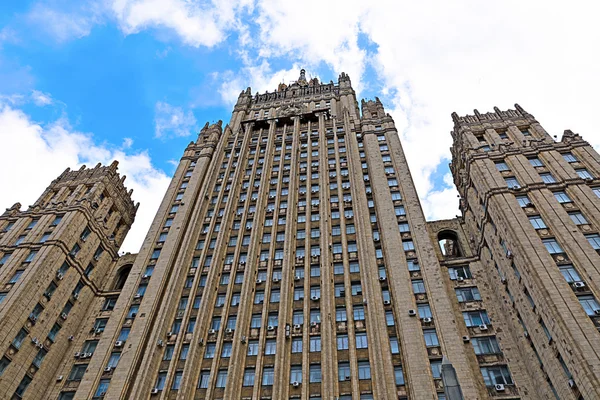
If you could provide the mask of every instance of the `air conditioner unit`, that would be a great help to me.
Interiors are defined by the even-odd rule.
[[[74,292],[73,297],[75,300],[78,299],[79,295],[79,293],[75,293]]]
[[[313,296],[310,298],[314,301],[318,301],[320,298],[317,296]]]
[[[426,317],[422,319],[423,323],[430,323],[432,322],[432,318],[430,317]]]
[[[257,279],[256,282],[256,284],[261,284],[264,282],[260,279]]]
[[[464,280],[464,278],[462,277],[457,277],[456,281],[457,280],[459,282],[463,282]]]
[[[157,342],[157,344],[159,347],[163,347],[164,345],[164,341],[161,339],[160,338]]]
[[[156,388],[154,388],[151,390],[151,394],[158,394],[159,392],[160,391]]]
[[[301,325],[300,324],[296,324],[292,327],[297,330],[301,329]]]
[[[600,315],[600,309],[596,309],[595,312],[596,315]]]
[[[569,379],[568,382],[568,384],[570,388],[574,388],[576,385],[575,381],[573,379]]]
[[[521,189],[520,187],[515,185],[515,186],[512,187],[512,189],[517,191]]]
[[[60,272],[58,272],[56,276],[58,280],[62,280],[64,277],[64,275]]]
[[[380,238],[374,238],[374,242],[380,242]]]
[[[488,326],[486,324],[483,324],[479,325],[479,330],[482,331],[486,331],[488,330]]]
[[[411,316],[415,316],[417,315],[417,311],[415,309],[411,309],[408,311],[408,315]]]
[[[313,321],[312,323],[311,321],[311,327],[315,327],[318,326],[318,323]]]
[[[228,334],[232,334],[234,331],[233,329],[229,328],[227,328],[225,332]]]
[[[380,276],[379,279],[379,281],[383,282],[386,281],[386,277],[384,276]]]
[[[275,329],[275,327],[270,325],[267,327],[268,332],[269,331],[274,331]]]
[[[506,257],[510,259],[514,258],[513,257],[513,252],[512,254],[511,250],[507,250],[506,253]]]
[[[76,338],[72,335],[68,337],[69,342],[70,341],[72,341]]]
[[[144,279],[150,278],[149,277],[149,275],[146,275],[146,274],[141,277]]]
[[[135,294],[134,297],[134,299],[140,299],[142,296],[139,294]]]
[[[389,305],[392,303],[388,300],[384,300],[383,304],[385,305]]]
[[[299,276],[295,276],[294,280],[296,281],[300,281],[301,279],[301,277]]]
[[[67,319],[68,315],[66,313],[62,313],[61,316],[62,319],[65,320]]]
[[[465,336],[462,337],[463,342],[468,343],[470,341],[470,337],[465,335]]]
[[[300,383],[296,381],[295,380],[292,384],[292,386],[296,388],[300,386]]]
[[[498,392],[506,391],[505,390],[505,385],[503,384],[496,384],[495,386],[495,390]]]
[[[280,282],[280,279],[278,278],[273,278],[273,282],[276,283]]]
[[[207,332],[212,335],[216,333],[216,330],[215,329],[211,329]]]
[[[59,375],[58,377],[57,375],[56,381],[59,382],[63,380],[64,378],[64,376],[63,375]]]
[[[574,282],[573,285],[576,288],[584,288],[586,286],[584,282]]]
[[[507,279],[504,277],[501,278],[501,283],[503,284],[507,284]]]
[[[74,353],[74,358],[80,358],[82,354],[81,352],[78,352]]]

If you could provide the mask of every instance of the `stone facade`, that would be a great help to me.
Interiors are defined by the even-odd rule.
[[[378,99],[357,102],[349,77],[342,72],[336,84],[306,78],[303,70],[297,82],[270,93],[252,95],[250,88],[240,93],[229,124],[207,124],[186,149],[138,255],[117,256],[116,252],[134,218],[135,209],[113,167],[64,173],[26,213],[17,204],[0,217],[0,264],[1,327],[0,398],[67,399],[456,399],[443,386],[453,381],[442,370],[451,362],[464,399],[599,399],[597,344],[600,308],[596,300],[600,187],[594,188],[600,170],[598,153],[570,130],[556,143],[523,108],[462,117],[454,116],[452,172],[460,195],[460,218],[426,223],[394,122]],[[15,283],[9,283],[18,269],[25,270]],[[98,243],[106,251],[96,258]],[[31,262],[22,261],[38,248]],[[52,232],[42,244],[37,237]],[[57,225],[55,215],[65,215]]]

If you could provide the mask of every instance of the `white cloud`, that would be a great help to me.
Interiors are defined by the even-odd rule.
[[[164,102],[157,102],[155,106],[155,136],[158,138],[163,138],[171,136],[187,136],[191,134],[196,125],[196,120],[191,110],[184,113],[184,110],[180,107],[176,107]]]
[[[247,1],[216,1],[211,2],[188,0],[112,0],[112,10],[122,31],[126,34],[134,34],[148,28],[162,28],[175,32],[187,45],[196,46],[213,46],[223,41],[226,36],[226,30],[234,25],[236,10],[249,5]]]
[[[53,102],[52,96],[50,94],[42,92],[37,90],[33,90],[31,94],[31,98],[34,103],[38,106],[44,106],[52,104]]]
[[[147,232],[157,210],[162,197],[155,194],[165,192],[170,180],[163,172],[153,167],[149,155],[145,152],[126,152],[96,144],[92,135],[78,132],[72,128],[65,117],[44,126],[38,124],[22,111],[10,105],[0,104],[0,140],[5,148],[11,148],[0,159],[0,170],[12,172],[0,175],[0,186],[8,189],[0,191],[0,203],[8,206],[20,201],[25,208],[36,200],[50,182],[58,176],[67,166],[76,169],[85,164],[92,167],[99,162],[108,165],[115,159],[119,161],[119,172],[127,176],[126,187],[134,189],[133,198],[141,203],[135,222],[122,247],[123,251],[137,252]]]
[[[79,39],[89,35],[93,27],[102,21],[102,8],[99,3],[92,1],[83,1],[79,3],[70,4],[64,11],[53,5],[40,2],[34,5],[27,15],[26,18],[30,26],[35,26],[36,32],[48,35],[56,41],[60,43],[66,42],[75,39]]]
[[[133,139],[127,137],[123,139],[122,149],[130,149],[133,144]]]

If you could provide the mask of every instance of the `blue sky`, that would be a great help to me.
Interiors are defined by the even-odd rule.
[[[600,105],[596,94],[600,91],[599,62],[600,34],[593,17],[599,10],[595,4],[577,1],[549,6],[547,2],[488,4],[472,1],[418,3],[393,0],[378,1],[376,6],[353,0],[291,2],[286,0],[78,0],[1,1],[0,6],[0,144],[11,151],[0,160],[0,168],[14,173],[0,175],[0,201],[7,207],[19,200],[25,206],[32,203],[51,180],[65,168],[120,160],[120,171],[129,176],[125,184],[134,189],[134,199],[142,204],[135,227],[122,250],[137,251],[182,151],[206,121],[227,120],[239,92],[249,86],[255,91],[273,90],[280,81],[295,80],[301,67],[325,81],[335,80],[341,71],[349,73],[360,98],[379,96],[395,119],[427,217],[452,218],[457,212],[456,193],[448,176],[451,112],[472,113],[472,109],[512,108],[516,101],[537,117],[547,130],[560,136],[564,128],[572,129],[597,146],[600,140],[594,115]]]

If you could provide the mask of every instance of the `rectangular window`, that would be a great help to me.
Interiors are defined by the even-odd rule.
[[[490,323],[490,321],[488,317],[487,312],[482,310],[483,311],[475,311],[463,312],[463,318],[467,327],[470,327],[482,325],[486,325]]]
[[[309,367],[309,382],[312,383],[320,383],[322,378],[321,369],[321,365],[319,364],[311,364]]]
[[[513,383],[512,379],[507,366],[493,366],[489,367],[481,367],[481,372],[483,376],[485,385],[488,386],[493,386],[497,384],[512,385]]]
[[[569,197],[565,192],[561,191],[562,192],[554,192],[554,195],[558,202],[562,204],[567,203],[571,203],[572,201]]]
[[[545,239],[541,241],[545,244],[546,249],[551,253],[549,254],[555,254],[564,253],[564,251],[563,250],[555,239]]]
[[[540,217],[542,216],[532,216],[528,218],[530,219],[529,220],[532,225],[536,230],[541,229],[546,229],[547,227],[542,218]]]
[[[543,167],[544,165],[540,159],[536,157],[534,157],[528,159],[531,165],[531,166],[536,167]]]
[[[595,299],[593,295],[587,295],[583,296],[579,296],[578,299],[585,311],[588,316],[596,316],[600,314],[600,305],[599,305],[597,300]]]
[[[596,234],[589,234],[584,236],[586,236],[586,238],[592,247],[596,250],[600,250],[600,235]]]
[[[369,361],[359,361],[358,364],[358,372],[359,380],[367,380],[371,379],[371,373]]]
[[[508,188],[512,189],[519,188],[521,187],[518,181],[515,177],[504,177],[505,181]]]
[[[245,387],[249,387],[254,386],[255,376],[255,372],[254,368],[246,368],[244,372],[243,382],[243,386]]]
[[[544,183],[549,184],[555,183],[556,181],[552,174],[548,173],[544,173],[540,174],[540,176],[542,179]]]
[[[368,348],[368,344],[367,335],[366,333],[356,333],[355,337],[356,341],[356,348],[359,349],[364,349]]]
[[[429,330],[424,330],[423,333],[425,341],[427,347],[434,347],[439,346],[439,343],[437,335],[435,329],[427,329]]]
[[[502,172],[503,171],[509,171],[510,169],[506,163],[504,162],[496,162],[495,164],[498,171]]]
[[[460,303],[474,301],[480,301],[481,297],[477,287],[469,287],[467,288],[456,288],[455,290],[457,298]]]
[[[577,225],[582,225],[590,223],[586,220],[586,219],[581,212],[570,212],[569,215],[572,221]]]

